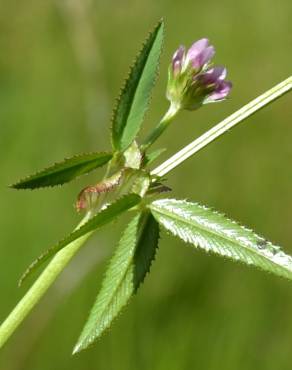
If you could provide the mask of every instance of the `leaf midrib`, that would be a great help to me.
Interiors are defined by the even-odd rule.
[[[155,44],[157,36],[160,30],[161,26],[161,23],[160,25],[157,29],[154,39],[151,45],[150,50],[147,54],[146,58],[146,62],[145,62],[141,72],[139,80],[134,92],[132,101],[128,110],[127,111],[124,128],[123,127],[121,138],[121,144],[123,143],[124,139],[124,133],[128,123],[129,117],[133,109],[133,107],[139,86],[140,86],[144,71],[148,62],[149,56],[150,55],[154,44]],[[128,146],[124,149],[125,150],[126,150]],[[120,145],[121,147],[123,146],[121,145]]]
[[[92,171],[102,166],[108,162],[112,158],[112,153],[108,152],[102,152],[96,153],[83,154],[75,156],[70,158],[65,158],[62,162],[57,162],[21,179],[15,183],[9,186],[18,189],[30,189],[45,188],[52,187],[65,184],[87,173],[88,170]],[[42,181],[50,176],[58,176],[70,173],[71,172],[75,172],[81,169],[86,169],[85,172],[77,173],[75,177],[61,181],[59,180],[55,183],[42,184],[39,186],[33,186],[36,181]],[[92,166],[96,161],[100,162],[102,158],[103,161],[100,165],[100,163],[94,168],[87,168]],[[89,159],[83,158],[80,162],[80,158],[85,157],[86,155],[90,156],[99,155],[96,157]]]
[[[171,212],[164,209],[163,208],[163,212],[156,206],[151,205],[151,208],[155,210],[157,212],[163,215],[164,214],[170,218],[174,216],[180,221],[194,227],[194,225],[188,220],[176,214],[175,215]],[[211,231],[205,227],[197,223],[197,227],[202,230],[209,234],[213,234],[224,240],[224,239],[227,240],[238,248],[238,246],[236,242],[227,236],[226,237],[213,230]],[[275,265],[275,266],[279,267],[275,262],[268,257],[263,255],[259,253],[259,251],[248,246],[244,244],[241,244],[239,240],[238,244],[244,248],[245,248],[263,258],[265,258]],[[286,269],[286,267],[281,267]]]
[[[136,249],[139,243],[143,233],[143,229],[145,225],[147,218],[147,216],[146,216],[139,228],[138,232],[139,232],[138,236],[137,236],[134,248],[134,254],[133,252],[128,262],[127,267],[118,284],[115,289],[112,290],[112,295],[111,293],[110,298],[107,305],[104,308],[98,317],[99,319],[104,316],[106,309],[112,302],[115,295],[118,290],[121,286],[123,282],[125,277],[129,271],[129,269],[134,258]],[[85,340],[90,339],[88,333],[82,341],[87,341]],[[140,220],[137,222],[140,223]]]

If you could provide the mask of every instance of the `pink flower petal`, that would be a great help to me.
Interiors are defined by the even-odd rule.
[[[229,94],[231,90],[232,86],[232,83],[229,81],[220,81],[214,92],[211,93],[205,101],[206,102],[204,103],[217,101],[225,99]]]

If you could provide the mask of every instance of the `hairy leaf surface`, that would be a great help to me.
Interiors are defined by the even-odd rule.
[[[87,234],[92,232],[110,222],[116,218],[121,214],[133,207],[139,203],[141,199],[138,195],[134,194],[130,194],[124,196],[113,203],[109,205],[87,221],[87,222],[74,231],[55,245],[47,250],[34,261],[28,268],[24,273],[19,282],[20,286],[26,278],[42,263],[55,254],[60,250],[75,240]]]
[[[157,223],[151,214],[140,213],[129,223],[122,237],[111,261],[102,284],[101,290],[92,309],[91,313],[74,350],[74,354],[86,348],[91,344],[106,330],[135,293],[147,274],[154,259],[159,237],[159,228]]]
[[[61,185],[70,181],[79,176],[86,174],[107,163],[112,157],[112,153],[102,152],[98,152],[94,153],[83,154],[68,158],[36,173],[10,186],[16,189],[31,189]]]
[[[144,116],[149,104],[151,92],[155,82],[157,74],[163,39],[163,30],[164,26],[161,20],[150,34],[136,60],[123,87],[114,112],[112,122],[112,141],[114,149],[118,151],[124,151],[134,140],[141,126]]]
[[[192,244],[209,252],[213,252],[228,258],[261,268],[262,269],[280,276],[292,279],[292,258],[284,253],[279,247],[274,245],[263,238],[257,235],[252,231],[230,220],[223,215],[201,205],[182,200],[166,199],[162,199],[153,202],[150,206],[153,215],[157,221],[173,234],[184,241]]]

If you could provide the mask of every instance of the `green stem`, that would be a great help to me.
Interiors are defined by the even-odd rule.
[[[167,160],[152,171],[151,174],[161,177],[168,173],[199,151],[232,128],[246,119],[256,112],[283,95],[292,89],[292,76],[283,81],[266,92],[250,102],[246,105],[225,119],[208,131],[185,147]]]
[[[0,348],[1,348],[29,313],[38,302],[58,276],[76,253],[89,237],[93,233],[89,233],[74,241],[57,253],[40,276],[38,278],[14,309],[0,327]],[[90,218],[89,212],[83,219],[77,227],[78,228]]]
[[[171,104],[168,110],[159,123],[148,136],[145,140],[141,147],[141,150],[144,151],[150,147],[161,135],[164,131],[173,118],[176,116],[180,109],[180,108],[176,106]]]

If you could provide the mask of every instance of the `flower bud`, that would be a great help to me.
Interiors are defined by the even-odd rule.
[[[184,57],[185,53],[185,48],[184,46],[180,46],[174,54],[172,60],[172,67],[174,75],[178,75],[181,71]]]
[[[211,67],[210,62],[215,53],[214,47],[210,45],[208,39],[204,38],[194,43],[186,52],[185,46],[180,46],[173,55],[172,62],[169,68],[169,74],[167,90],[167,98],[176,109],[184,109],[193,110],[198,108],[204,104],[224,100],[229,94],[232,86],[231,82],[225,80],[226,76],[226,68],[219,66]]]
[[[188,63],[191,63],[193,69],[198,71],[200,70],[211,60],[215,53],[215,50],[213,46],[209,46],[209,42],[208,39],[204,38],[200,40],[199,40],[192,45],[188,51],[187,54],[186,58]]]

